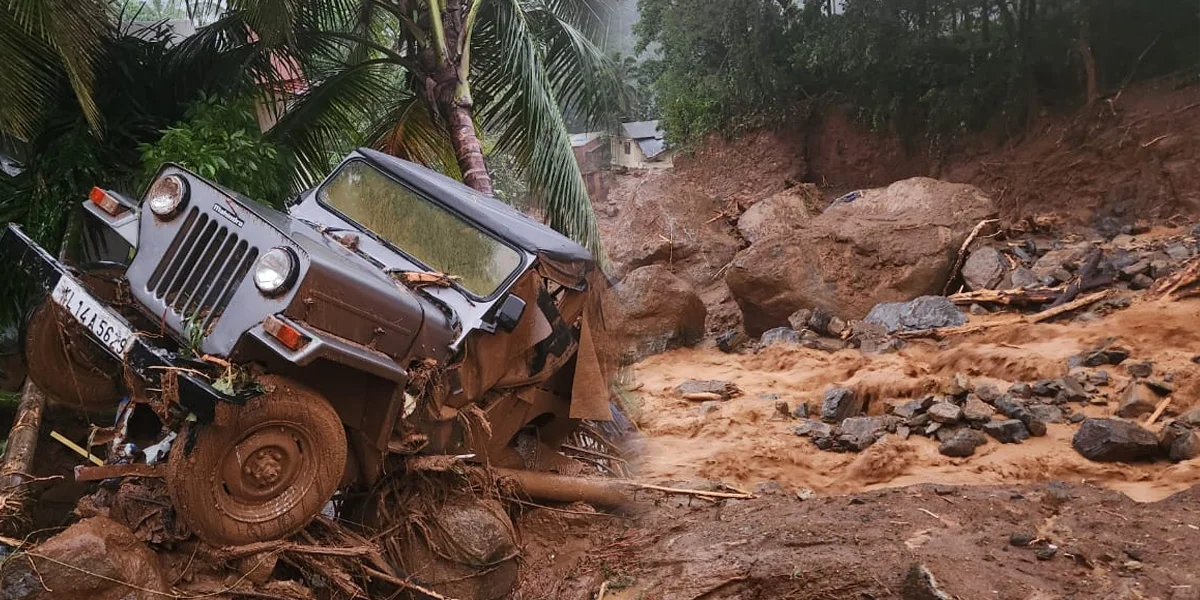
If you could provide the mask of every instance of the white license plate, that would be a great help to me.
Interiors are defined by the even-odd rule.
[[[120,317],[116,316],[91,295],[84,287],[69,276],[64,274],[59,280],[52,293],[53,300],[63,307],[101,342],[119,357],[123,357],[134,340],[131,330]]]

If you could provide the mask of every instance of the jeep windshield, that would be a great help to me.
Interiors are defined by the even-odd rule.
[[[431,270],[456,277],[459,285],[472,295],[483,298],[493,295],[521,265],[521,254],[450,211],[424,197],[363,161],[355,160],[345,164],[318,192],[318,201],[353,221]]]

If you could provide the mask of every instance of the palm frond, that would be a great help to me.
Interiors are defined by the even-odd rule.
[[[338,154],[366,142],[360,134],[378,119],[374,112],[378,107],[391,105],[399,75],[397,65],[388,59],[375,59],[358,63],[313,85],[302,95],[294,100],[290,108],[267,135],[271,140],[291,149],[295,157],[298,170],[295,177],[297,184],[309,185],[323,177]]]
[[[542,205],[550,226],[585,245],[599,256],[600,245],[595,214],[577,163],[574,158],[565,124],[546,65],[530,26],[527,13],[519,0],[496,0],[487,5],[473,38],[476,49],[485,48],[472,55],[481,57],[472,68],[476,78],[472,85],[479,101],[478,115],[489,130],[499,131],[498,147],[513,154]]]
[[[537,39],[545,46],[545,68],[556,98],[566,113],[582,116],[589,126],[598,125],[609,127],[615,126],[633,101],[628,85],[622,80],[612,59],[593,43],[585,33],[547,6],[535,6],[527,8],[526,13]]]
[[[454,150],[450,142],[450,136],[443,125],[435,118],[428,104],[415,95],[400,97],[368,133],[364,140],[364,144],[398,157],[428,166],[448,176],[458,179],[462,177]]]
[[[102,42],[111,35],[109,4],[104,0],[11,0],[0,6],[0,81],[4,90],[0,90],[0,130],[26,137],[31,136],[43,109],[64,82],[72,89],[86,119],[95,131],[101,127],[100,115],[93,97],[94,66],[102,50]]]

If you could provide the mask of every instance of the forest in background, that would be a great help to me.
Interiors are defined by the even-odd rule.
[[[795,112],[828,103],[848,104],[857,120],[871,128],[892,130],[907,142],[938,153],[959,134],[997,126],[1007,133],[1019,132],[1043,111],[1075,109],[1112,94],[1133,82],[1200,66],[1200,6],[1193,0],[1063,0],[649,0],[638,0],[640,19],[634,27],[640,61],[636,72],[673,142],[688,145],[713,130],[729,135],[744,128],[796,117]]]

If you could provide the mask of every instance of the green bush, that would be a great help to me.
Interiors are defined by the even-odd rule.
[[[184,121],[165,130],[155,143],[138,145],[147,181],[167,162],[178,164],[205,178],[264,203],[280,207],[289,190],[290,166],[285,153],[273,143],[264,139],[254,113],[254,101],[248,97],[227,102],[215,97],[203,97],[190,107]]]

